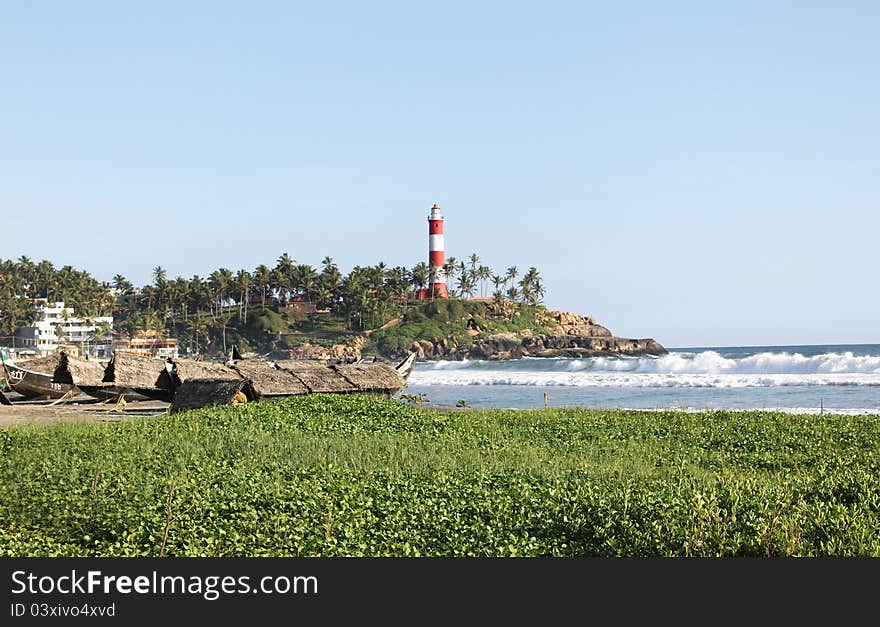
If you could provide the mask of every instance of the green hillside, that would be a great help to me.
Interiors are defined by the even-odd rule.
[[[170,334],[181,339],[182,347],[220,356],[236,345],[243,352],[265,353],[295,349],[306,344],[328,348],[337,345],[357,346],[362,354],[393,358],[405,353],[414,341],[448,339],[457,346],[471,346],[475,336],[509,332],[550,333],[545,307],[506,302],[502,304],[491,302],[450,299],[424,302],[414,301],[408,303],[397,318],[375,320],[377,325],[393,322],[388,328],[380,330],[352,331],[348,320],[342,315],[331,313],[304,314],[292,312],[281,314],[274,307],[259,305],[250,306],[246,321],[238,312],[238,307],[222,310],[221,316],[226,316],[225,325],[218,325],[210,314],[201,314],[202,325],[192,320],[176,321]],[[192,331],[197,325],[203,330],[200,338]]]

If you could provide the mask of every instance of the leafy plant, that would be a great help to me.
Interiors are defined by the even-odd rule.
[[[880,556],[880,416],[796,416],[767,412],[652,412],[576,409],[442,411],[370,396],[312,395],[114,423],[70,423],[0,429],[0,556],[836,556]]]

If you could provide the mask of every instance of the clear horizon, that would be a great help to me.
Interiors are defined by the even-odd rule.
[[[143,286],[157,264],[174,277],[273,264],[282,253],[316,266],[329,254],[346,273],[355,265],[413,265],[427,259],[427,213],[438,202],[446,217],[446,253],[461,260],[475,252],[493,269],[538,267],[546,285],[546,306],[592,316],[618,336],[654,338],[666,347],[789,346],[880,343],[877,271],[880,267],[878,165],[880,87],[873,78],[880,58],[876,29],[880,6],[867,2],[746,3],[709,8],[699,2],[628,2],[596,8],[570,3],[415,6],[404,3],[317,5],[273,2],[122,5],[107,2],[7,5],[0,26],[0,51],[6,59],[0,122],[0,183],[3,214],[0,259],[29,258],[77,267],[106,282],[118,273]]]

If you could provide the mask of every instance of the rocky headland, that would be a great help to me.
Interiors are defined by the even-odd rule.
[[[472,339],[471,345],[464,345],[453,336],[439,339],[420,339],[412,343],[410,350],[416,352],[418,360],[454,360],[473,359],[496,360],[529,357],[566,357],[570,358],[623,355],[660,355],[668,352],[660,343],[651,338],[625,338],[614,336],[608,328],[598,324],[592,316],[581,316],[568,312],[547,310],[543,326],[550,326],[549,333],[536,333],[528,329],[516,332],[485,334],[478,328],[467,330]]]
[[[667,353],[666,349],[653,338],[619,338],[592,317],[537,307],[526,310],[512,303],[488,302],[428,304],[404,317],[392,320],[378,328],[359,335],[333,336],[307,341],[287,350],[273,352],[271,357],[278,359],[304,359],[338,363],[351,363],[362,359],[399,360],[414,351],[419,361],[476,359],[483,360],[500,360],[527,357],[560,357],[571,358],[624,355],[658,355]]]

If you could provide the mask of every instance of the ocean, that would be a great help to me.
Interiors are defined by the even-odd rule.
[[[501,361],[466,360],[417,363],[409,379],[405,394],[422,394],[429,402],[426,406],[455,406],[460,400],[475,408],[534,408],[546,405],[553,407],[578,406],[594,408],[675,409],[694,411],[709,409],[759,409],[801,413],[880,414],[880,344],[828,345],[672,348],[668,355],[578,358],[529,358]]]

